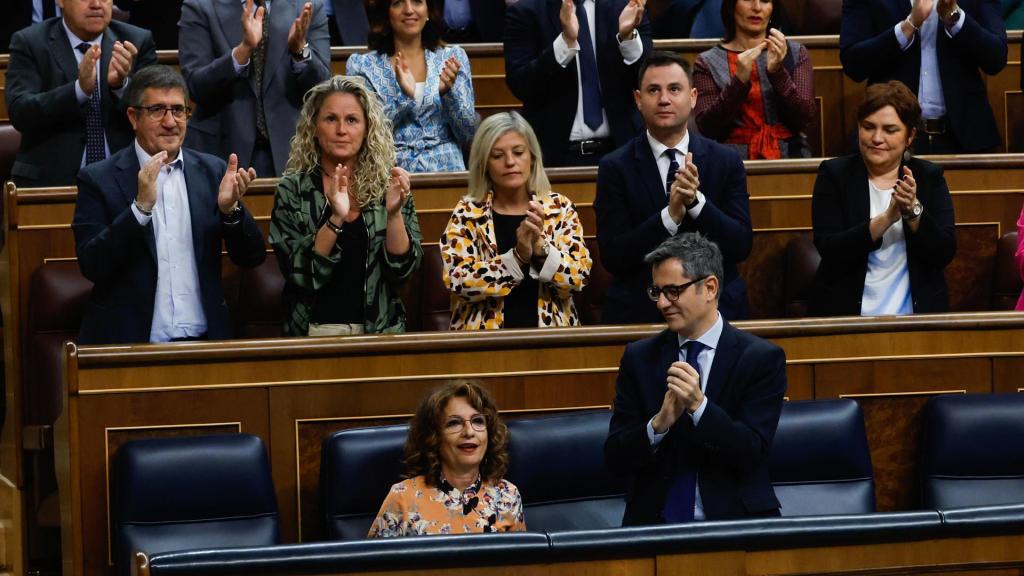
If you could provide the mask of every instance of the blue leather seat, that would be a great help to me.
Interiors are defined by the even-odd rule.
[[[608,528],[621,526],[625,503],[625,487],[622,480],[611,475],[604,464],[603,445],[608,432],[611,412],[603,410],[563,414],[555,416],[511,420],[507,422],[510,434],[509,448],[510,466],[506,476],[519,490],[523,498],[526,523],[530,531],[549,531]]]
[[[141,550],[148,554],[186,549],[273,545],[279,543],[278,510],[269,465],[263,444],[257,436],[236,434],[228,435],[149,439],[126,442],[116,453],[111,472],[112,518],[114,529],[114,559],[118,574],[129,575],[134,553]]]
[[[1000,394],[940,395],[926,403],[923,414],[920,456],[923,507],[944,510],[949,508],[1009,504],[1024,504],[1024,393]]]
[[[861,409],[855,401],[847,399],[833,400],[795,401],[784,404],[769,458],[771,478],[784,516],[824,515],[870,513],[875,511],[873,473]]]

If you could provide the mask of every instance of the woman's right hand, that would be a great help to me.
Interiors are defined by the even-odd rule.
[[[415,98],[415,78],[403,54],[399,50],[392,59],[392,64],[395,76],[402,91],[410,98]]]
[[[736,77],[744,83],[749,83],[752,69],[756,64],[757,59],[765,49],[768,41],[764,41],[754,47],[740,53],[737,58],[736,71]]]
[[[330,178],[329,185],[325,191],[325,196],[332,212],[330,219],[333,224],[340,227],[344,222],[350,210],[350,197],[348,191],[348,168],[342,164],[338,164]]]
[[[522,221],[516,230],[517,242],[515,250],[517,257],[523,260],[522,264],[525,265],[531,260],[534,254],[533,248],[538,237],[542,235],[540,228],[531,218],[529,211],[526,216]]]

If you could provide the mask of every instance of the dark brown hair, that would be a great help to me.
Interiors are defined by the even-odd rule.
[[[637,90],[643,90],[642,84],[644,76],[647,70],[652,67],[661,67],[673,65],[677,65],[682,68],[687,78],[689,88],[693,87],[692,69],[688,61],[679,54],[674,52],[654,50],[641,62],[637,76]]]
[[[508,438],[507,427],[501,419],[491,396],[485,388],[471,381],[454,381],[445,384],[433,391],[421,401],[410,423],[410,429],[405,445],[406,478],[423,475],[428,486],[436,486],[441,473],[440,447],[444,433],[442,427],[446,415],[444,411],[451,399],[458,397],[464,398],[470,405],[487,419],[487,448],[480,465],[480,475],[484,480],[497,481],[503,478],[508,466],[507,442]]]
[[[922,114],[920,106],[916,97],[902,82],[892,80],[887,82],[874,84],[867,87],[864,98],[857,111],[857,119],[858,123],[879,110],[887,106],[892,106],[907,129],[908,133],[917,128],[921,121]]]
[[[369,0],[368,17],[370,28],[368,36],[368,47],[372,50],[392,56],[395,54],[394,33],[390,23],[389,8],[393,0]],[[435,0],[425,0],[428,18],[421,33],[421,38],[424,49],[429,50],[435,50],[443,45],[439,29],[436,23],[442,21],[443,15],[440,10],[435,4]]]

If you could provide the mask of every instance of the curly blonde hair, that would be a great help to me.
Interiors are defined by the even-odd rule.
[[[389,185],[391,168],[395,165],[396,157],[391,124],[376,96],[359,77],[337,75],[316,85],[305,94],[295,133],[290,142],[291,149],[284,174],[314,173],[320,169],[322,152],[316,137],[316,122],[324,100],[331,94],[342,93],[352,94],[360,104],[366,118],[367,129],[362,146],[358,154],[351,186],[354,191],[353,195],[361,208],[367,208],[382,201]]]

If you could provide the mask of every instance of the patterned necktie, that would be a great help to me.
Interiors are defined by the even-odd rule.
[[[671,187],[674,181],[679,168],[679,164],[676,160],[676,149],[670,148],[663,153],[668,156],[670,160],[670,162],[666,178],[666,194],[671,195]]]
[[[86,164],[90,164],[104,159],[106,155],[104,141],[104,134],[100,96],[101,87],[98,82],[85,105],[86,133]],[[92,47],[90,43],[83,42],[76,47],[83,55]]]
[[[603,118],[601,99],[601,89],[599,81],[597,65],[594,49],[594,43],[591,37],[588,19],[584,6],[585,0],[576,0],[576,13],[579,26],[578,43],[581,49],[577,55],[580,71],[584,118],[584,122],[591,130],[595,130],[601,126]]]
[[[256,125],[259,136],[264,140],[269,140],[264,106],[262,89],[269,31],[269,13],[266,8],[265,0],[255,0],[255,9],[260,7],[264,8],[264,16],[262,24],[262,37],[252,55],[252,62],[255,84],[257,90],[256,105]]]
[[[696,470],[691,463],[683,462],[678,462],[679,471],[668,491],[662,515],[666,522],[671,523],[688,522],[694,519],[696,483]],[[700,342],[693,340],[686,343],[686,362],[698,372],[698,381],[702,380],[701,370],[697,360],[699,354],[705,346]]]

